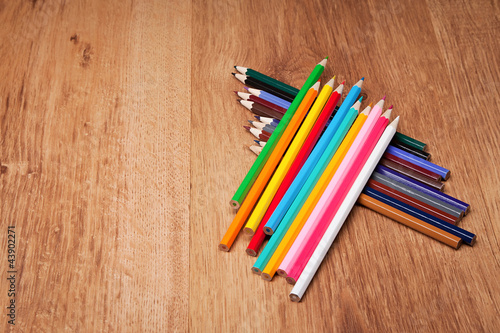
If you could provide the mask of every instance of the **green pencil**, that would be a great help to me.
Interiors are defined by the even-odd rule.
[[[270,77],[252,69],[240,66],[234,66],[237,71],[241,73],[251,77],[271,86],[283,91],[295,97],[299,92],[298,88],[293,87],[271,77]]]
[[[237,190],[230,202],[231,207],[238,209],[267,161],[273,150],[287,126],[307,92],[313,84],[315,84],[324,70],[328,56],[316,65],[312,72],[306,81],[276,128],[263,149],[247,174]]]
[[[401,133],[397,132],[395,133],[394,139],[402,143],[404,143],[412,147],[420,150],[423,151],[425,150],[426,144],[410,137]]]

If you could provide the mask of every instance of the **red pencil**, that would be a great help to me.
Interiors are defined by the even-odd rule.
[[[263,230],[265,225],[293,181],[317,142],[328,120],[333,112],[341,97],[344,85],[344,80],[331,95],[327,102],[298,154],[286,175],[259,225],[246,250],[247,254],[251,256],[256,256],[266,236]]]

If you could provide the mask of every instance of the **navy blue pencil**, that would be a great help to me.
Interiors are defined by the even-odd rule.
[[[472,246],[475,242],[477,236],[470,232],[433,216],[391,197],[369,187],[366,187],[362,192],[371,197],[397,209],[403,212],[443,230],[460,238],[467,244]]]

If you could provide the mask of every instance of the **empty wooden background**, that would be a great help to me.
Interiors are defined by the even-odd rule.
[[[499,1],[316,1],[291,2],[275,1],[84,1],[0,0],[0,208],[0,301],[2,330],[49,332],[66,331],[96,332],[249,331],[332,332],[389,331],[500,331],[499,174],[500,76]],[[478,235],[477,245],[456,251],[364,208],[356,205],[300,305],[288,300],[289,287],[282,278],[266,283],[249,270],[255,260],[244,253],[249,238],[239,235],[230,253],[219,252],[216,247],[235,214],[227,204],[256,157],[246,148],[253,138],[241,128],[252,115],[237,104],[233,92],[243,86],[230,75],[233,64],[251,67],[299,87],[317,62],[326,56],[330,57],[323,78],[324,82],[336,73],[338,82],[346,79],[348,88],[364,75],[367,102],[375,102],[385,94],[401,119],[400,131],[428,143],[433,161],[453,171],[444,191],[472,204],[472,211],[460,225]],[[17,315],[15,328],[7,323],[7,229],[9,225],[17,227]]]

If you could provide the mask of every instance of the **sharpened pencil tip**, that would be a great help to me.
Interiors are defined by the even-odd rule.
[[[363,77],[361,79],[363,82],[365,78]]]
[[[345,80],[341,82],[343,83],[340,84],[345,84],[346,81]]]
[[[250,127],[248,126],[243,126],[245,129],[249,131],[250,129]]]
[[[385,101],[386,97],[386,95],[383,95],[385,96],[381,99]]]
[[[387,109],[392,109],[393,107],[393,105],[392,105]]]
[[[373,103],[371,103],[370,102],[369,107],[372,107],[373,105]]]
[[[361,96],[358,101],[361,102],[362,102],[363,98],[363,96]]]
[[[244,86],[244,89],[248,91],[250,89],[248,87]]]
[[[328,59],[328,55],[327,57],[324,58],[327,59]]]
[[[257,142],[255,143],[260,144],[260,141],[258,140],[254,140],[254,142]]]
[[[235,73],[230,73],[234,76],[237,74]]]
[[[255,116],[253,117],[260,121],[260,116]]]

